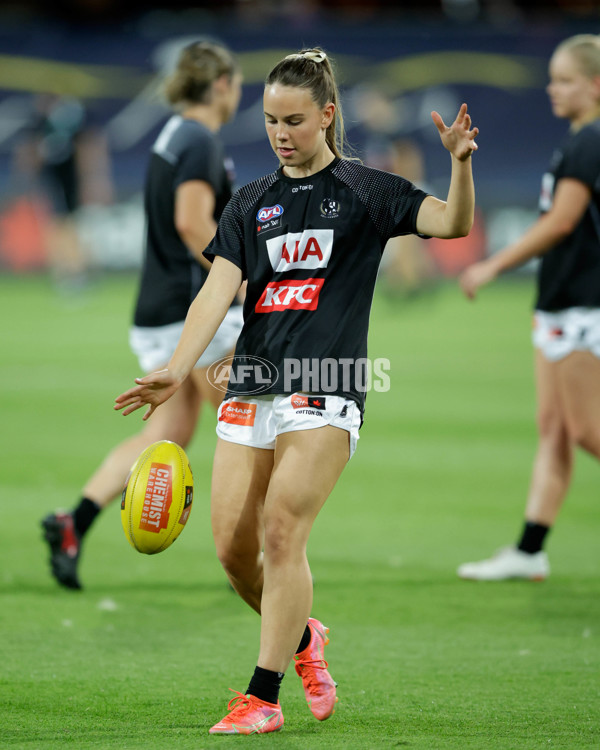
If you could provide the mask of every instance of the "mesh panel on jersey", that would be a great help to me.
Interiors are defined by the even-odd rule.
[[[258,179],[241,188],[238,192],[242,217],[247,213],[258,200],[278,179],[278,172],[275,172]]]
[[[223,233],[227,242],[232,242],[232,246],[242,246],[244,242],[243,229],[245,215],[259,199],[278,178],[278,174],[275,172],[258,179],[239,189],[234,195],[224,212],[223,219],[219,224],[219,228]]]
[[[414,187],[410,182],[400,176],[345,160],[341,160],[332,170],[333,174],[350,188],[363,203],[378,231],[385,238],[393,236],[395,228],[411,205],[407,200],[409,194]]]

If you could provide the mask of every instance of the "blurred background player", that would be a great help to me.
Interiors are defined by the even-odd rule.
[[[147,223],[145,254],[130,343],[143,371],[150,372],[166,365],[175,349],[189,305],[206,279],[209,263],[201,254],[214,235],[219,217],[231,194],[231,176],[226,169],[223,148],[217,134],[222,125],[235,116],[241,95],[241,74],[231,53],[222,46],[205,42],[196,42],[185,47],[180,55],[176,69],[166,84],[166,98],[178,112],[167,122],[153,145],[145,186],[145,211]],[[52,573],[59,583],[70,588],[81,588],[77,570],[82,540],[97,515],[120,494],[131,466],[142,450],[155,441],[169,439],[185,447],[192,437],[203,401],[209,401],[217,409],[223,394],[207,382],[206,369],[215,361],[231,353],[242,325],[242,306],[234,300],[218,331],[174,399],[152,419],[140,433],[118,445],[105,459],[83,488],[81,500],[71,513],[52,513],[41,522],[49,546]]]
[[[540,201],[541,217],[518,241],[486,260],[468,267],[461,278],[461,285],[468,298],[474,298],[478,288],[494,279],[499,274],[538,256],[542,256],[538,277],[538,289],[534,318],[533,341],[535,348],[539,440],[526,507],[524,529],[516,546],[503,548],[491,559],[460,565],[458,575],[463,578],[481,580],[501,580],[511,578],[542,580],[550,574],[544,543],[565,498],[572,474],[575,446],[579,446],[596,458],[600,458],[600,36],[583,34],[568,38],[557,47],[550,61],[548,91],[554,115],[570,122],[569,134],[554,155],[549,172],[543,177]]]
[[[33,111],[29,123],[24,129],[25,137],[18,142],[15,153],[15,165],[21,180],[26,179],[33,193],[40,189],[48,210],[48,221],[45,226],[44,241],[47,260],[54,283],[59,291],[70,292],[81,290],[88,280],[89,262],[87,251],[80,238],[77,221],[77,212],[80,206],[94,204],[106,205],[113,200],[109,155],[106,138],[102,130],[92,124],[89,113],[79,99],[47,93],[33,98]]]
[[[364,161],[368,166],[401,175],[425,191],[429,190],[426,180],[424,154],[417,140],[405,131],[398,111],[401,105],[385,92],[383,85],[371,85],[357,86],[352,99],[354,114],[359,120],[364,130]],[[414,234],[390,238],[387,244],[380,269],[380,286],[392,296],[401,295],[409,297],[432,288],[439,276],[435,263],[429,251],[427,242]]]
[[[177,392],[220,323],[244,278],[248,278],[244,325],[237,344],[233,370],[250,355],[271,363],[279,373],[286,373],[289,363],[310,362],[337,364],[335,382],[320,383],[321,367],[312,367],[311,374],[278,377],[266,385],[261,377],[247,370],[247,379],[230,378],[227,396],[219,410],[211,499],[212,526],[217,554],[237,594],[261,616],[260,648],[256,667],[245,693],[234,692],[227,715],[208,731],[212,734],[249,734],[279,731],[284,721],[278,698],[281,681],[291,661],[302,681],[310,712],[321,722],[333,714],[338,696],[324,656],[327,628],[310,615],[314,597],[306,546],[315,520],[356,447],[364,407],[365,387],[361,364],[366,356],[368,321],[379,265],[389,237],[409,232],[449,238],[469,234],[475,210],[471,159],[476,133],[464,103],[454,123],[447,128],[438,112],[431,113],[444,146],[451,154],[452,171],[447,201],[437,200],[403,178],[343,158],[343,132],[338,91],[330,61],[322,49],[308,49],[282,59],[266,78],[263,101],[267,136],[280,165],[277,171],[255,180],[237,192],[222,215],[216,235],[205,254],[215,260],[206,284],[193,302],[179,344],[166,369],[135,380],[138,385],[117,397],[117,406],[126,415],[148,404],[145,419]]]

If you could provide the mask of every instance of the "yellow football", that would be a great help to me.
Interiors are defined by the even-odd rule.
[[[167,440],[154,443],[142,452],[132,467],[122,493],[121,512],[122,525],[129,543],[139,552],[147,554],[156,554],[166,549],[178,538],[190,515],[193,498],[193,476],[186,453],[178,444]]]

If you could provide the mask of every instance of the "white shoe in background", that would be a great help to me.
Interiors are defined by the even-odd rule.
[[[458,576],[464,579],[482,581],[499,581],[513,579],[524,579],[534,581],[543,581],[550,575],[550,568],[547,554],[543,551],[531,554],[522,551],[514,547],[505,547],[498,551],[493,557],[477,562],[470,562],[460,565],[457,571]]]

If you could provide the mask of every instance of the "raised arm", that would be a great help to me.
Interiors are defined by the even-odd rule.
[[[142,407],[150,406],[142,419],[147,420],[158,406],[172,396],[189,374],[197,361],[212,339],[225,316],[242,282],[242,273],[238,267],[224,258],[216,257],[207,279],[188,311],[183,331],[176,349],[166,369],[135,379],[138,385],[119,395],[115,400],[115,410],[124,409],[123,414],[125,416]]]
[[[551,209],[540,217],[525,233],[520,239],[489,258],[469,266],[462,274],[459,281],[464,294],[470,299],[474,299],[479,287],[490,282],[503,272],[521,265],[534,257],[541,256],[573,232],[581,220],[591,200],[591,189],[584,183],[572,178],[562,178],[557,183]]]
[[[446,202],[429,195],[422,203],[417,218],[417,229],[419,233],[445,239],[467,236],[473,224],[475,201],[474,187],[471,164],[471,155],[478,147],[474,140],[479,131],[476,127],[471,129],[471,119],[466,104],[462,104],[458,114],[451,126],[446,126],[441,116],[435,111],[430,114],[437,128],[444,147],[451,153],[452,165],[450,186]]]

